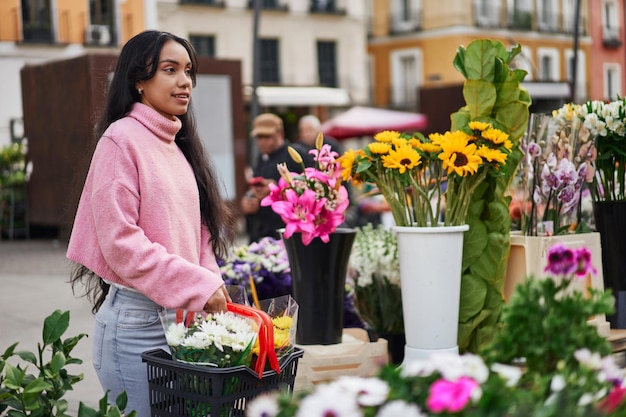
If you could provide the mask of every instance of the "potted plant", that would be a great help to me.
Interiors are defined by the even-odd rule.
[[[68,403],[63,397],[68,390],[83,379],[83,374],[75,375],[69,373],[65,366],[76,364],[81,364],[82,360],[71,356],[72,351],[85,334],[62,339],[63,335],[69,327],[70,313],[56,310],[44,320],[43,339],[38,345],[36,352],[17,350],[18,343],[14,343],[6,349],[0,358],[0,415],[6,414],[12,417],[24,416],[37,417],[67,417]],[[116,397],[115,405],[107,404],[108,393],[100,400],[98,409],[94,409],[80,402],[77,417],[136,417],[136,411],[122,413],[128,401],[125,392]],[[35,367],[36,371],[30,374],[31,367]]]
[[[397,233],[401,274],[407,352],[427,353],[435,349],[465,350],[476,349],[494,334],[501,307],[510,228],[506,191],[508,183],[521,158],[519,144],[526,127],[530,97],[520,84],[525,75],[525,71],[509,69],[508,63],[520,52],[519,46],[508,52],[500,42],[483,39],[471,42],[467,48],[460,47],[453,64],[466,78],[463,93],[467,104],[451,116],[452,124],[450,131],[427,136],[401,134],[397,132],[379,132],[372,143],[357,151],[350,150],[342,156],[343,176],[354,181],[374,183],[388,202],[396,224],[393,229]],[[440,277],[435,283],[432,276]]]
[[[591,191],[596,229],[600,233],[602,249],[604,280],[605,286],[612,289],[616,298],[616,314],[610,317],[612,328],[626,328],[626,281],[624,277],[626,273],[626,258],[623,257],[619,248],[624,246],[626,232],[626,98],[619,98],[610,102],[588,101],[579,108],[578,115],[594,137],[593,147],[590,151],[592,166],[595,170],[588,185]]]
[[[380,225],[368,224],[357,229],[357,233],[350,257],[348,275],[354,294],[354,298],[357,310],[362,319],[375,332],[376,336],[387,340],[390,357],[390,361],[397,364],[401,363],[404,356],[404,346],[405,342],[400,280],[397,240],[395,235],[390,229]]]

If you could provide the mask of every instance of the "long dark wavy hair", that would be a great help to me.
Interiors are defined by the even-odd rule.
[[[149,30],[134,36],[122,48],[109,89],[106,104],[100,119],[95,128],[96,137],[100,138],[109,125],[129,114],[134,103],[142,100],[135,83],[153,78],[157,70],[157,65],[164,44],[169,41],[174,41],[182,45],[187,51],[192,63],[191,76],[194,87],[198,68],[196,52],[188,41],[167,32]],[[235,220],[232,208],[222,199],[215,170],[207,155],[197,132],[196,125],[190,106],[185,114],[178,116],[182,123],[182,127],[176,136],[175,142],[182,152],[193,169],[199,192],[202,223],[206,225],[211,236],[210,241],[217,258],[223,258],[234,239],[235,230],[234,226]],[[93,313],[97,312],[108,293],[109,285],[92,271],[82,265],[76,264],[70,277],[70,281],[73,291],[79,282],[85,285],[85,294],[93,303]]]

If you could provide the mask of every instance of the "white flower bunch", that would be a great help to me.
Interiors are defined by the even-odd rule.
[[[625,98],[607,103],[597,100],[589,102],[579,108],[578,112],[579,116],[584,122],[584,126],[590,130],[592,134],[596,134],[602,136],[606,136],[609,134],[614,134],[618,136],[626,136],[626,122],[625,118],[626,108]]]
[[[350,260],[350,268],[357,273],[356,285],[360,287],[365,287],[374,284],[374,276],[385,276],[390,283],[400,286],[400,275],[397,248],[397,239],[391,230],[385,228],[381,225],[374,227],[370,224],[360,228],[353,244]]]
[[[187,326],[184,322],[168,324],[165,336],[173,355],[178,359],[189,362],[204,363],[212,364],[221,367],[238,365],[242,357],[251,352],[251,348],[255,341],[258,330],[254,321],[230,312],[210,314],[204,317],[198,313]]]

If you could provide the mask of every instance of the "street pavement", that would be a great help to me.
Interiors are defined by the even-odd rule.
[[[82,333],[91,335],[93,317],[90,304],[86,298],[74,295],[68,281],[71,265],[65,257],[66,243],[55,240],[32,240],[0,240],[0,354],[15,342],[19,342],[17,349],[37,352],[37,343],[41,342],[44,319],[55,310],[70,311],[70,325],[64,337],[75,336]],[[81,401],[93,408],[97,408],[98,402],[104,395],[91,364],[91,338],[87,337],[80,341],[72,353],[73,357],[84,360],[82,365],[68,365],[67,370],[72,374],[84,373],[84,380],[75,384],[73,391],[69,391],[65,397],[69,403],[69,415],[77,415],[78,406]]]

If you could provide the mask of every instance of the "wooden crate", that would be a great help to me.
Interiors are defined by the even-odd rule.
[[[359,376],[366,377],[375,375],[382,366],[389,363],[387,343],[386,339],[380,339],[376,342],[369,342],[366,331],[360,329],[345,329],[341,343],[332,345],[296,345],[304,351],[304,356],[299,360],[294,387],[294,392],[313,389],[315,385],[331,381],[341,376]]]
[[[541,237],[533,236],[511,235],[511,245],[504,290],[505,300],[509,300],[513,293],[516,285],[524,281],[528,276],[532,275],[537,279],[544,279],[548,276],[544,269],[547,264],[547,251],[555,243],[559,242],[570,248],[586,247],[590,250],[592,263],[598,273],[594,275],[589,274],[584,280],[574,280],[573,285],[579,290],[584,292],[588,286],[599,290],[604,291],[600,237],[598,232],[587,233]],[[609,338],[610,330],[610,324],[606,319],[606,315],[602,314],[593,317],[588,321],[590,325],[596,326],[600,335]]]

